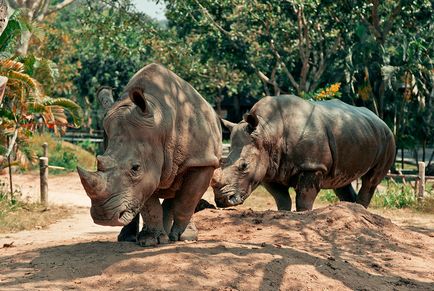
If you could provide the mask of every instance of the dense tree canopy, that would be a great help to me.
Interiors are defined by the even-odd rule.
[[[434,53],[432,3],[426,0],[371,1],[306,1],[224,0],[220,1],[166,0],[167,25],[163,25],[136,11],[129,0],[78,1],[45,18],[44,26],[46,34],[43,42],[34,41],[33,48],[59,65],[60,82],[55,85],[55,95],[75,99],[82,105],[89,116],[98,109],[94,96],[99,85],[113,86],[117,95],[134,72],[146,64],[154,61],[164,64],[188,81],[219,110],[223,101],[239,109],[230,116],[233,120],[241,119],[240,103],[247,98],[258,99],[265,95],[296,94],[308,99],[340,98],[351,104],[367,106],[387,122],[394,132],[400,147],[423,147],[433,142],[433,57]],[[96,126],[98,117],[88,126]]]

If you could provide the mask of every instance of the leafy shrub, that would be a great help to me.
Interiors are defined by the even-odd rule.
[[[96,154],[98,147],[99,146],[95,143],[90,141],[91,140],[85,140],[87,141],[78,142],[80,143],[76,144],[85,150],[93,154]]]
[[[378,191],[375,193],[370,204],[374,207],[397,208],[403,208],[416,206],[417,200],[413,188],[409,185],[399,184],[392,181],[388,183],[386,189]]]
[[[338,197],[336,195],[333,190],[321,190],[321,191],[318,196],[318,198],[319,200],[324,202],[335,203],[339,201]]]

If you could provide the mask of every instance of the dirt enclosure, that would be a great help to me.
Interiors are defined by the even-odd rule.
[[[150,248],[143,248],[131,243],[118,243],[114,241],[120,228],[100,227],[93,225],[86,207],[77,208],[76,214],[72,218],[62,221],[45,229],[6,235],[0,235],[0,290],[90,290],[330,290],[434,290],[434,233],[429,229],[413,231],[397,226],[388,219],[375,214],[358,205],[347,203],[340,203],[303,213],[268,211],[255,211],[240,208],[224,210],[206,209],[196,214],[194,220],[200,232],[198,242],[182,242]],[[13,247],[1,247],[13,241]]]

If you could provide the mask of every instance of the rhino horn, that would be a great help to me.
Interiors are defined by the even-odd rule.
[[[106,86],[103,86],[99,88],[97,92],[97,97],[102,106],[102,107],[106,113],[109,109],[110,109],[114,102],[114,100],[112,90],[111,88]]]
[[[98,199],[104,192],[106,187],[106,183],[102,177],[97,173],[93,173],[85,170],[80,167],[76,167],[82,184],[88,196],[92,199]]]

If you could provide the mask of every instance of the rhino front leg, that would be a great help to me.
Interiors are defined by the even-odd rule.
[[[143,220],[144,224],[142,229],[138,236],[137,241],[139,245],[144,246],[151,246],[159,244],[168,243],[168,237],[164,229],[163,224],[163,210],[158,198],[155,196],[151,196],[146,202],[142,208],[141,213]]]
[[[295,190],[296,192],[296,210],[301,211],[312,210],[314,201],[317,195],[320,190],[320,184],[322,176],[322,172],[316,172],[311,171],[307,172],[304,172],[300,174],[297,185]]]
[[[127,225],[123,227],[120,233],[117,238],[118,241],[136,242],[137,240],[137,236],[139,232],[139,215],[141,214],[137,214],[135,218]]]
[[[189,237],[181,236],[189,224],[191,218],[198,203],[208,187],[214,171],[214,167],[204,167],[200,168],[195,168],[191,169],[185,174],[182,186],[176,195],[173,201],[173,225],[169,237],[171,241],[177,241],[181,239],[186,240],[193,240],[197,239],[197,232],[195,229],[194,225],[191,225],[192,233]]]
[[[286,210],[290,211],[291,209],[292,203],[291,198],[288,192],[288,187],[277,183],[262,183],[263,185],[266,189],[273,197],[276,203],[278,210]]]

